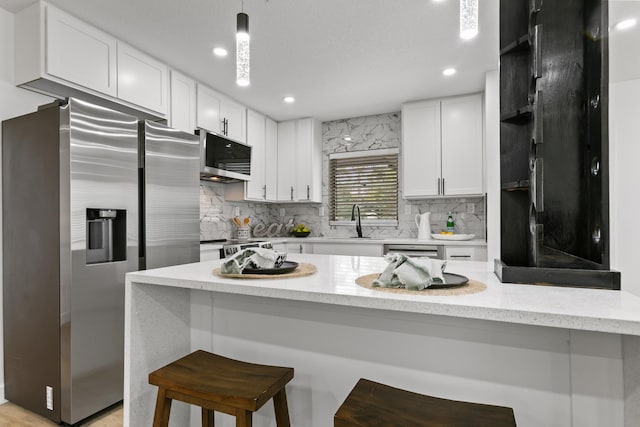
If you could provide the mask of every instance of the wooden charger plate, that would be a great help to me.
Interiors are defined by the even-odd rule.
[[[440,296],[448,296],[474,294],[486,290],[486,286],[484,283],[473,280],[470,279],[466,284],[456,287],[438,288],[427,288],[423,290],[410,290],[403,288],[395,288],[373,287],[371,283],[379,277],[379,273],[367,274],[356,279],[356,284],[365,288],[377,291],[401,294]]]
[[[253,279],[278,279],[289,278],[302,277],[314,274],[317,270],[315,265],[308,263],[299,263],[296,269],[288,273],[280,274],[222,274],[219,267],[214,269],[213,273],[218,276],[228,278]]]

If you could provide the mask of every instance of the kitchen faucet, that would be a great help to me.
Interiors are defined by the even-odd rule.
[[[358,237],[363,237],[362,234],[361,222],[360,211],[360,207],[356,204],[355,203],[352,207],[351,219],[352,221],[356,220],[356,229]],[[357,217],[356,219],[355,212],[356,208],[357,210]]]

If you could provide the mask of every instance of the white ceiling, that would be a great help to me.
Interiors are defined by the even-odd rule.
[[[427,98],[482,91],[485,71],[498,68],[498,0],[480,0],[479,36],[467,42],[459,38],[458,0],[244,0],[244,11],[249,15],[251,40],[251,86],[242,88],[235,85],[235,22],[242,5],[241,0],[50,0],[53,4],[106,31],[202,82],[277,120],[309,116],[328,120],[399,111],[401,102]],[[34,0],[0,0],[0,7],[16,12]],[[216,45],[224,45],[231,54],[225,59],[214,57],[210,50]],[[459,73],[446,79],[440,72],[447,67],[456,67]],[[284,95],[294,95],[298,101],[291,105],[281,102]]]

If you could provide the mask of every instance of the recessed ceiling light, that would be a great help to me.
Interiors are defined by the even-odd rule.
[[[295,102],[295,98],[291,96],[285,96],[283,99],[284,102],[287,103],[291,103]]]
[[[213,49],[213,53],[217,56],[222,57],[224,57],[228,55],[228,51],[224,48],[220,47],[217,47]]]
[[[631,19],[626,19],[615,24],[614,28],[620,30],[625,30],[630,28],[636,25],[636,21],[637,22],[635,18],[629,18]]]
[[[451,76],[455,74],[456,73],[456,69],[454,68],[447,68],[443,70],[442,73],[445,76]]]

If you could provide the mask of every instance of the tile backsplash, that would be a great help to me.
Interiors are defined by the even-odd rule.
[[[323,123],[323,161],[322,204],[261,203],[249,202],[232,202],[224,200],[225,184],[200,181],[200,230],[201,240],[206,240],[231,238],[234,228],[230,219],[237,214],[241,217],[251,216],[253,226],[261,222],[267,225],[274,223],[285,223],[291,219],[297,224],[303,223],[312,230],[311,236],[338,237],[356,236],[355,225],[345,226],[330,226],[327,209],[328,203],[328,155],[335,152],[360,151],[385,148],[401,148],[401,127],[400,112],[384,114],[332,121]],[[399,218],[397,226],[374,227],[363,225],[363,235],[375,238],[417,238],[416,214],[431,212],[432,231],[437,232],[444,229],[448,212],[453,212],[456,225],[456,232],[475,234],[477,238],[484,239],[486,235],[485,222],[485,197],[408,200],[402,199],[402,189],[400,185],[398,207]],[[346,135],[351,136],[351,141],[343,140]]]

